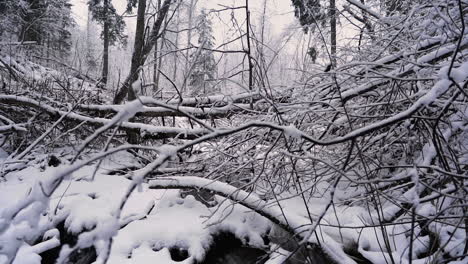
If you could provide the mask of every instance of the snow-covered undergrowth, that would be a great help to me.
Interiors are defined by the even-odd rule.
[[[143,96],[122,105],[101,104],[88,89],[93,87],[65,75],[57,81],[58,72],[35,66],[26,60],[2,56],[2,61],[10,61],[11,68],[0,65],[5,94],[0,95],[0,140],[3,149],[0,156],[0,263],[38,263],[42,262],[74,263],[77,258],[86,263],[202,263],[209,258],[211,250],[220,248],[221,240],[233,236],[237,247],[247,246],[267,253],[260,261],[271,264],[284,262],[403,264],[418,263],[466,263],[468,256],[467,229],[468,113],[468,40],[466,32],[466,1],[412,1],[409,9],[379,14],[369,1],[347,0],[351,7],[369,23],[359,37],[359,47],[340,47],[349,51],[336,66],[325,71],[303,72],[297,82],[286,87],[287,92],[270,90],[265,80],[255,83],[256,90],[240,95],[221,95],[198,98],[177,98],[165,101]],[[37,71],[42,76],[34,77],[30,71]]]
[[[185,263],[202,263],[219,233],[228,232],[250,247],[269,249],[268,263],[278,263],[296,253],[286,245],[295,234],[294,246],[309,249],[306,245],[317,245],[327,258],[337,263],[356,263],[361,260],[376,263],[431,263],[464,261],[466,249],[464,198],[461,194],[466,186],[462,172],[449,172],[467,162],[467,107],[457,102],[452,108],[453,113],[438,127],[437,139],[445,144],[423,138],[412,145],[414,124],[403,122],[388,133],[378,130],[410,117],[416,112],[436,102],[451,92],[451,99],[461,94],[453,83],[464,87],[468,74],[466,61],[454,67],[454,76],[447,76],[447,67],[441,67],[437,80],[404,110],[375,122],[362,124],[350,132],[327,139],[318,139],[309,134],[307,124],[283,125],[272,122],[269,116],[225,128],[215,128],[193,117],[204,131],[191,134],[194,139],[180,140],[183,133],[174,128],[164,128],[129,121],[134,115],[148,110],[144,104],[166,105],[145,96],[115,109],[109,118],[91,118],[85,112],[68,113],[26,98],[6,95],[0,96],[0,100],[11,100],[66,118],[101,124],[99,128],[87,131],[87,137],[79,139],[73,131],[66,138],[70,147],[56,148],[39,143],[56,141],[52,135],[64,136],[59,129],[48,128],[27,147],[17,149],[8,144],[10,154],[2,150],[2,170],[0,220],[0,261],[7,263],[40,263],[46,252],[59,249],[56,259],[59,263],[72,263],[82,250],[95,253],[88,263],[139,263],[152,260],[168,264],[174,261],[172,250],[183,250],[186,254]],[[158,135],[170,131],[176,135],[169,143],[148,145],[109,144],[116,134],[119,123],[121,128],[151,128]],[[457,153],[457,163],[450,159],[445,169],[437,165],[443,150]],[[205,191],[214,192],[217,205],[202,202],[197,195]],[[415,152],[402,154],[395,139],[408,141],[405,146]],[[385,141],[384,148],[393,148],[390,159],[376,144]],[[360,148],[356,151],[353,145],[339,143],[359,140]],[[181,194],[180,189],[195,189],[194,196]],[[369,143],[356,138],[374,133]],[[137,155],[122,155],[131,149],[139,150]],[[275,230],[284,230],[279,238],[275,237]],[[421,136],[431,135],[425,130],[418,130]],[[408,136],[404,140],[395,131]]]
[[[50,99],[63,102],[71,99],[75,101],[79,99],[87,98],[81,103],[89,102],[104,101],[110,98],[92,78],[65,64],[58,70],[31,61],[28,57],[24,55],[7,52],[7,50],[0,49],[0,84],[9,83],[2,88],[6,89],[1,93],[12,93],[25,92],[33,97],[39,95],[46,96]],[[25,84],[29,89],[24,89]]]
[[[10,173],[0,184],[0,199],[2,203],[0,214],[3,217],[13,210],[18,212],[11,223],[2,222],[2,232],[0,239],[2,246],[2,253],[9,253],[7,244],[14,245],[10,241],[18,240],[19,252],[11,252],[15,257],[14,263],[30,264],[42,262],[39,254],[58,245],[56,224],[64,221],[65,232],[78,237],[76,245],[63,245],[61,255],[63,259],[72,249],[95,247],[98,255],[98,264],[111,246],[108,263],[172,263],[168,249],[181,248],[188,251],[189,257],[182,263],[192,263],[203,260],[207,251],[212,245],[213,236],[222,232],[230,232],[252,247],[265,248],[263,238],[270,227],[269,221],[244,207],[218,197],[220,206],[209,208],[191,195],[182,198],[179,190],[149,190],[147,184],[143,184],[127,198],[124,196],[132,181],[120,175],[107,175],[108,172],[121,168],[125,156],[115,155],[106,159],[91,181],[95,166],[83,166],[65,179],[49,198],[44,192],[43,199],[35,201],[26,207],[20,208],[22,202],[31,192],[31,188],[37,187],[37,182],[44,181],[60,169],[37,164],[21,171]],[[120,210],[122,199],[126,199],[125,206]],[[1,260],[8,263],[5,255],[2,255]],[[7,158],[3,154],[2,163]]]

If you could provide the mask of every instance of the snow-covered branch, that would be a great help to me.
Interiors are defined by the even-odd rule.
[[[184,177],[165,177],[150,181],[149,185],[151,189],[178,189],[187,188],[210,191],[229,199],[246,207],[262,215],[289,232],[300,238],[307,234],[308,228],[312,224],[309,219],[292,214],[287,213],[287,210],[263,200],[255,194],[247,192],[226,183],[203,178],[186,176]],[[309,242],[319,245],[330,257],[338,263],[357,263],[346,255],[341,247],[332,239],[325,234],[321,234],[323,239],[319,242],[315,236],[311,236]]]
[[[111,119],[91,117],[75,113],[68,113],[48,105],[29,98],[11,95],[0,95],[0,103],[13,106],[31,107],[37,110],[45,112],[53,117],[58,118],[64,115],[66,120],[80,122],[85,122],[90,125],[97,126],[105,126],[109,124],[116,125]],[[171,127],[156,126],[125,121],[118,124],[118,127],[123,130],[135,132],[141,135],[145,138],[159,139],[166,138],[194,139],[209,132],[208,130],[203,128],[195,129]]]
[[[229,104],[229,105],[218,107],[199,107],[177,106],[173,106],[174,110],[170,109],[167,107],[148,107],[146,106],[137,113],[136,116],[149,117],[183,117],[189,114],[200,119],[210,119],[223,118],[236,113],[251,110],[249,104]],[[79,105],[78,109],[83,111],[96,112],[97,115],[101,115],[114,114],[122,108],[122,105]]]

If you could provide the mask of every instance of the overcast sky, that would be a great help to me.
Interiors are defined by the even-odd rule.
[[[272,34],[276,35],[280,34],[295,21],[293,13],[293,8],[290,0],[266,0],[267,4],[268,23],[272,26],[270,28]],[[72,11],[78,24],[81,26],[85,26],[87,17],[87,8],[86,4],[88,0],[71,0],[72,4],[73,4]],[[209,9],[222,9],[221,5],[238,6],[245,5],[245,0],[199,0],[199,6]],[[253,26],[259,21],[262,11],[263,0],[250,0],[249,2],[251,13],[251,19]],[[215,38],[218,39],[222,38],[225,31],[223,24],[218,21],[213,21],[214,26],[213,26]],[[127,0],[113,0],[113,3],[119,12],[123,13],[126,6]],[[127,21],[127,31],[134,32],[135,23],[131,19]],[[237,12],[236,14],[240,23],[244,18],[242,12]],[[225,20],[229,20],[230,12],[224,12],[222,18]],[[149,0],[153,2],[157,0]]]

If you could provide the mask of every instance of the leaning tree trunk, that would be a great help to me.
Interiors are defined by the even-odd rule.
[[[173,0],[165,0],[160,10],[159,10],[157,19],[154,23],[149,39],[145,44],[144,39],[144,16],[146,8],[146,0],[139,0],[139,3],[137,15],[137,27],[135,37],[134,51],[132,57],[130,72],[123,84],[120,88],[113,100],[114,104],[118,104],[122,102],[128,94],[128,100],[134,100],[136,97],[132,89],[130,89],[132,83],[134,83],[138,78],[140,68],[144,63],[147,57],[153,48],[156,42],[160,37],[160,31],[171,4]]]
[[[133,82],[134,82],[138,79],[140,63],[142,54],[142,50],[144,43],[145,19],[146,4],[146,0],[139,0],[138,2],[137,21],[134,46],[134,51],[132,56],[131,65],[131,78],[129,82],[127,82],[128,98],[129,101],[135,100],[136,96],[133,90],[129,88]]]

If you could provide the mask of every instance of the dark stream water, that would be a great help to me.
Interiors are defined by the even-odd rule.
[[[269,254],[266,250],[255,248],[245,246],[240,239],[236,238],[232,233],[224,232],[215,235],[212,246],[207,252],[205,259],[197,264],[260,264],[265,263],[268,259]],[[283,263],[287,264],[300,264],[304,263],[315,264],[334,264],[318,247],[305,250],[299,250],[294,257]],[[66,262],[68,264],[90,264],[96,260],[96,251],[93,247],[73,251]],[[71,247],[77,243],[77,235],[68,234],[64,230],[64,224],[62,223],[57,226],[60,232],[60,238],[62,246],[66,244]],[[41,254],[43,264],[54,264],[58,258],[61,248],[59,247],[46,251]],[[184,260],[189,257],[187,250],[179,248],[171,248],[170,251],[172,260],[179,262]],[[265,245],[269,244],[268,238],[265,238]],[[165,264],[163,263],[154,263],[157,264]]]

